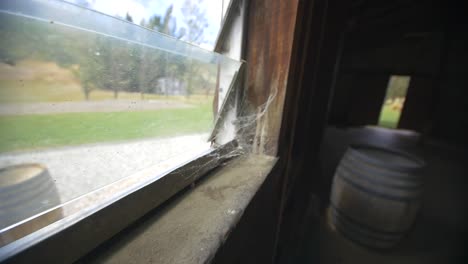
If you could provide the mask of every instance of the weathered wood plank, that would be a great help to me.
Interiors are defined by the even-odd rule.
[[[248,20],[247,33],[246,59],[248,64],[247,77],[247,98],[254,108],[260,107],[272,98],[270,106],[257,122],[257,151],[263,153],[270,155],[277,155],[277,145],[281,124],[285,94],[286,89],[292,50],[297,11],[299,0],[293,0],[289,1],[273,0],[268,1],[262,0],[250,0]]]

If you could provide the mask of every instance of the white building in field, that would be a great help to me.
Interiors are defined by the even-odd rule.
[[[162,77],[157,80],[157,85],[156,92],[160,94],[169,95],[187,95],[187,88],[185,82],[179,79],[171,77]]]

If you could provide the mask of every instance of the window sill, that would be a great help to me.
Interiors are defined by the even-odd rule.
[[[174,199],[160,210],[130,229],[118,235],[111,241],[86,257],[85,263],[205,263],[209,262],[226,239],[231,230],[235,227],[252,198],[260,187],[278,159],[269,156],[249,155],[249,156],[237,158],[224,167],[214,172],[199,183],[194,188]]]

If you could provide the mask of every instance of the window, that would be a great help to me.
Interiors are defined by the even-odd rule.
[[[91,9],[113,16],[117,17],[142,26],[200,46],[210,50],[213,49],[217,35],[220,29],[223,16],[226,13],[230,0],[142,0],[121,0],[117,1],[109,0],[100,0],[96,1],[88,0],[66,0],[69,2]]]
[[[91,214],[90,208],[115,202],[130,193],[129,188],[137,184],[139,189],[164,177],[167,185],[158,185],[165,197],[196,179],[196,172],[211,169],[214,158],[231,152],[226,148],[214,149],[207,140],[214,125],[219,97],[215,96],[221,83],[232,83],[242,63],[176,39],[159,34],[124,20],[111,17],[66,2],[39,0],[35,1],[1,1],[0,6],[0,32],[4,37],[0,45],[0,252],[11,255],[22,248],[11,244],[63,218],[75,219],[62,224],[60,228]],[[188,162],[193,165],[180,176],[181,170],[172,170]]]
[[[388,84],[385,98],[382,107],[379,119],[378,125],[389,128],[397,128],[402,111],[404,106],[405,100],[411,77],[409,76],[392,75],[389,80]]]

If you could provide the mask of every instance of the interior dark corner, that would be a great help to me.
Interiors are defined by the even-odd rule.
[[[467,223],[467,177],[468,93],[468,59],[467,8],[456,1],[303,1],[297,13],[296,31],[302,31],[294,36],[290,73],[283,120],[279,156],[288,160],[283,171],[289,179],[284,185],[286,196],[280,216],[277,247],[274,253],[276,263],[466,263]],[[386,218],[388,222],[375,227],[377,234],[356,230],[370,213],[363,213],[356,226],[349,222],[332,219],[330,196],[333,188],[354,188],[347,186],[332,186],[337,168],[347,148],[354,144],[364,144],[403,151],[424,160],[426,164],[419,178],[424,189],[420,198],[421,206],[411,225],[394,246],[385,248],[376,248],[379,240],[389,238],[378,234],[393,221],[404,222],[410,218],[410,204],[396,221],[384,203],[370,194],[365,202],[362,197],[350,196],[339,205],[347,209],[359,202],[375,206],[367,208]],[[265,227],[254,230],[252,226],[267,226],[271,222],[269,216],[261,210],[247,211],[241,222],[248,231],[240,232],[231,240],[239,242],[221,254],[220,263],[235,263],[246,249],[244,243],[256,249],[246,251],[259,258],[270,236]],[[394,129],[379,126],[379,116],[386,97],[387,86],[391,76],[410,76],[404,105],[399,105],[400,118]],[[270,14],[262,1],[254,1],[249,12]],[[276,203],[271,192],[268,198],[257,202],[256,208]],[[265,36],[264,41],[281,41],[281,28],[275,36]],[[363,236],[370,236],[371,242],[362,244],[358,239]],[[272,183],[269,191],[275,193],[281,189]],[[256,243],[245,242],[255,236]],[[281,6],[271,3],[269,9]],[[248,43],[249,48],[261,43]],[[256,29],[256,25],[249,25],[249,30]]]
[[[199,169],[207,175],[188,183],[185,173],[193,176],[196,169],[175,170],[173,178],[165,177],[158,188],[172,190],[161,202],[150,184],[97,212],[94,220],[84,219],[81,224],[62,230],[6,260],[12,263],[32,263],[34,259],[44,259],[51,263],[73,262],[82,263],[312,263],[336,264],[359,263],[406,263],[468,263],[468,33],[468,10],[460,0],[231,0],[245,6],[232,14],[245,13],[240,61],[245,63],[238,71],[245,80],[236,82],[257,114],[252,126],[255,134],[248,141],[256,159],[220,158],[214,166],[210,157],[203,160],[210,167]],[[276,161],[269,170],[261,170],[262,164],[267,163],[265,156]],[[213,187],[209,184],[232,176],[221,185]],[[229,90],[225,105],[236,104],[228,98],[236,92]],[[238,197],[229,204],[235,207],[223,207],[230,196]],[[87,238],[84,233],[96,227],[98,232]],[[230,40],[222,30],[217,41]],[[223,54],[223,44],[216,43],[215,51]],[[226,110],[212,104],[221,117]],[[254,176],[263,176],[255,185],[251,183]],[[228,17],[223,26],[236,23]],[[130,216],[126,210],[139,212],[138,216]],[[201,201],[195,199],[197,193],[203,192]],[[219,89],[219,73],[216,80]]]

